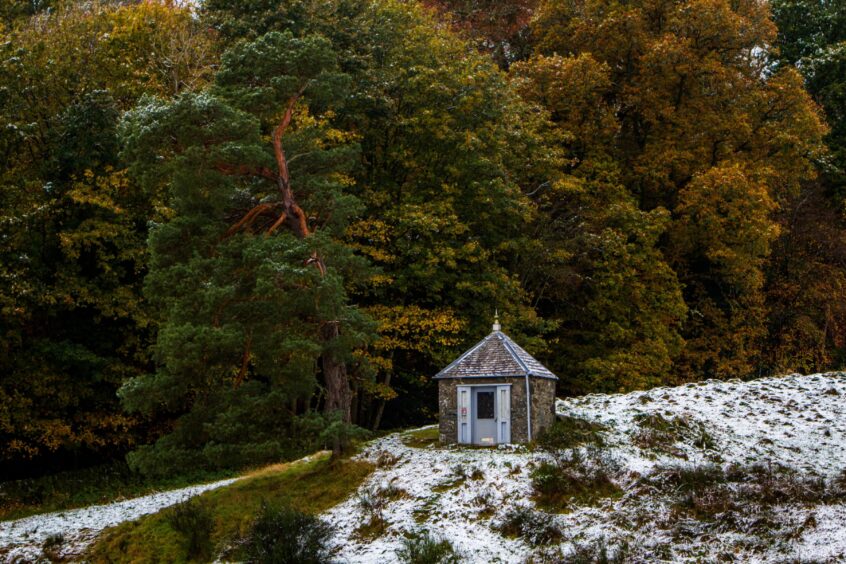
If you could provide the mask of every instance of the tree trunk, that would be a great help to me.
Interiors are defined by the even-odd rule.
[[[380,399],[374,419],[372,425],[372,430],[375,431],[379,428],[383,414],[386,403],[386,399]],[[391,379],[391,372],[387,372],[384,382],[385,386],[389,386]]]
[[[352,395],[345,363],[338,361],[331,352],[326,352],[321,357],[327,395],[324,411],[328,414],[339,410],[343,422],[351,423],[351,399]],[[339,322],[329,322],[324,326],[323,333],[324,341],[328,343],[340,335]]]

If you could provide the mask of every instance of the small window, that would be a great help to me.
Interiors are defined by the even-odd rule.
[[[477,419],[494,419],[494,401],[495,399],[493,390],[489,392],[477,392]]]

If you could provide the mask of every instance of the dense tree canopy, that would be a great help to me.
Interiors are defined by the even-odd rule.
[[[375,428],[421,422],[434,416],[436,397],[431,375],[487,332],[498,308],[506,331],[561,376],[559,393],[615,392],[695,380],[841,367],[846,357],[846,126],[844,9],[827,0],[563,0],[525,1],[211,0],[186,8],[167,3],[9,2],[0,9],[0,204],[0,462],[129,456],[134,467],[150,475],[223,468],[288,458],[330,441],[337,448],[356,426]]]
[[[215,53],[213,38],[199,28],[188,12],[151,3],[120,8],[102,6],[72,7],[35,17],[5,31],[0,51],[0,148],[3,164],[0,180],[2,215],[0,243],[0,325],[0,456],[4,468],[14,469],[5,462],[64,452],[114,451],[146,439],[139,426],[141,420],[122,411],[114,392],[126,379],[147,370],[149,337],[154,322],[139,296],[145,268],[146,224],[163,212],[158,194],[144,193],[124,171],[119,158],[117,126],[121,112],[130,109],[144,92],[167,95],[204,84]]]

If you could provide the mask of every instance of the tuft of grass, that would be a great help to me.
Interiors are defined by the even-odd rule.
[[[469,476],[466,468],[461,464],[457,464],[452,467],[453,474],[451,479],[440,484],[432,488],[432,491],[438,493],[442,493],[449,490],[457,488],[465,483]]]
[[[365,520],[355,533],[359,538],[368,539],[374,539],[381,535],[389,524],[384,518],[384,509],[390,501],[408,497],[408,492],[391,484],[381,486],[366,488],[358,494],[358,504],[364,514]]]
[[[639,413],[633,417],[639,427],[632,435],[633,442],[641,449],[678,456],[683,456],[683,452],[676,447],[679,442],[691,445],[702,450],[716,450],[717,446],[716,441],[703,424],[680,417],[665,417],[658,413]]]
[[[562,538],[561,530],[555,525],[553,517],[546,513],[534,510],[529,507],[518,505],[511,507],[495,528],[505,537],[521,538],[533,546],[539,546],[552,544],[560,542]]]
[[[408,564],[458,564],[463,560],[447,540],[432,536],[428,531],[422,531],[403,539],[402,546],[397,552],[398,561]]]
[[[488,519],[495,513],[496,509],[493,497],[489,489],[484,489],[477,494],[473,501],[474,504],[481,508],[478,515],[479,519]]]
[[[604,442],[601,433],[609,430],[604,425],[581,418],[571,416],[559,415],[553,425],[540,434],[537,440],[537,446],[543,450],[556,451],[570,449],[585,445],[603,446]]]
[[[596,451],[588,450],[584,456],[578,449],[567,454],[563,454],[550,461],[543,461],[531,474],[535,498],[539,506],[550,511],[565,511],[579,505],[592,505],[604,499],[622,496],[622,489],[612,481],[611,477],[616,468]]]
[[[571,564],[622,564],[630,561],[630,551],[628,543],[624,541],[610,550],[606,538],[601,538],[593,542],[582,544],[576,544],[565,561]]]
[[[173,506],[165,511],[165,520],[172,529],[181,535],[184,540],[186,556],[191,560],[207,561],[212,553],[211,536],[214,526],[214,517],[210,508],[204,500],[194,499],[189,499]]]
[[[321,564],[330,560],[328,541],[333,531],[332,527],[315,515],[307,514],[285,505],[275,506],[264,503],[244,542],[243,550],[249,562],[259,564]]]
[[[373,470],[373,465],[362,461],[342,460],[331,461],[327,452],[309,461],[278,466],[274,472],[259,472],[226,487],[204,493],[199,499],[207,504],[215,520],[210,543],[219,551],[226,546],[235,547],[224,556],[230,560],[242,560],[241,547],[264,503],[275,505],[288,505],[310,514],[315,514],[326,510],[350,496]],[[167,522],[167,509],[106,530],[91,547],[82,559],[93,563],[104,562],[187,562],[189,557],[181,537]]]
[[[439,430],[437,426],[406,432],[401,435],[401,440],[404,445],[415,448],[427,448],[439,444],[440,438]]]

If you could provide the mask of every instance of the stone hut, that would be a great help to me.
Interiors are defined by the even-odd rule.
[[[497,318],[490,334],[437,374],[439,393],[439,420],[440,442],[482,445],[491,445],[529,442],[554,422],[555,393],[557,377],[550,371],[502,332]]]

